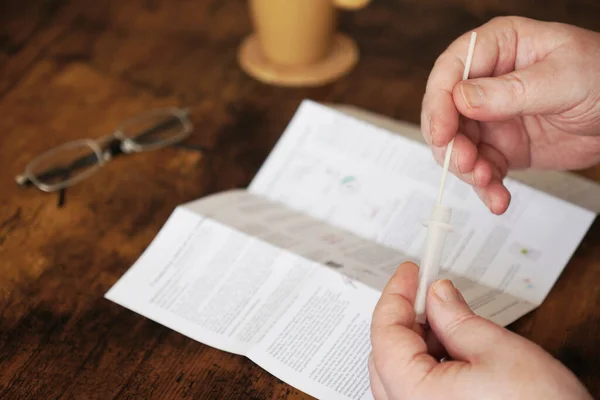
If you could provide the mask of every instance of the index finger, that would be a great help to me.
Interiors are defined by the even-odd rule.
[[[412,263],[405,263],[400,266],[383,290],[381,297],[374,310],[371,329],[372,354],[374,365],[389,396],[399,389],[396,385],[389,385],[401,381],[403,389],[409,391],[423,379],[437,364],[436,360],[427,353],[427,345],[422,336],[415,332],[412,328],[415,322],[414,302],[418,285],[418,267]]]
[[[438,58],[429,76],[422,105],[421,122],[424,137],[428,144],[438,147],[442,147],[448,144],[457,133],[459,121],[459,114],[453,99],[453,89],[462,80],[470,39],[470,32],[462,35],[451,44]],[[470,70],[470,77],[475,78],[505,73],[514,68],[514,62],[516,55],[516,45],[517,37],[513,21],[509,18],[497,18],[476,29],[477,33],[477,40]]]

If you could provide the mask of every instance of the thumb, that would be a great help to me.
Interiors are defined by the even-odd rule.
[[[436,336],[447,352],[453,359],[468,362],[476,361],[484,356],[489,357],[499,343],[504,343],[510,339],[507,331],[495,324],[473,313],[460,293],[449,280],[439,280],[432,285],[429,291],[427,301],[427,316],[429,324]]]
[[[573,69],[561,66],[558,61],[548,59],[519,70],[496,77],[473,79],[460,82],[453,89],[453,99],[459,112],[469,118],[481,121],[492,121],[505,120],[519,116],[541,114],[555,114],[563,112],[575,106],[586,99],[588,90],[584,85],[576,84],[580,79],[579,75],[572,73]]]

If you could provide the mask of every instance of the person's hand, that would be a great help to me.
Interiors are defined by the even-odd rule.
[[[507,399],[520,400],[539,399],[550,400],[591,399],[590,395],[570,371],[537,345],[473,313],[450,281],[440,280],[433,284],[427,297],[427,316],[430,329],[426,333],[422,325],[416,324],[413,306],[418,284],[418,267],[410,262],[400,266],[385,288],[373,314],[371,333],[372,352],[368,362],[372,393],[377,400],[400,400]],[[445,350],[452,360],[439,362],[440,350]]]
[[[475,30],[477,37],[469,79],[463,82],[462,76],[470,38],[470,32],[457,39],[439,57],[430,74],[422,104],[421,124],[424,138],[432,147],[435,159],[442,163],[448,142],[455,138],[450,167],[454,174],[474,187],[479,196],[495,214],[505,213],[511,196],[502,182],[509,169],[537,168],[562,170],[586,168],[600,162],[600,39],[600,34],[564,24],[542,22],[518,17],[502,17],[494,19]]]

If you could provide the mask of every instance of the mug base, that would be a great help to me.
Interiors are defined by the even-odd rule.
[[[345,35],[338,33],[333,38],[330,52],[325,58],[311,65],[296,66],[285,66],[274,64],[264,56],[260,44],[256,35],[251,35],[245,39],[239,49],[238,56],[239,64],[246,73],[261,82],[277,86],[298,87],[308,87],[321,86],[336,80],[349,72],[358,62],[359,54],[358,47],[352,39]]]

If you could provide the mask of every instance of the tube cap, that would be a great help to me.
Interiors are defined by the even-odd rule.
[[[452,230],[450,223],[451,218],[452,214],[452,210],[448,207],[443,206],[440,204],[436,204],[432,210],[430,216],[430,220],[424,226],[428,226],[432,224],[436,224],[440,225],[450,231]]]

